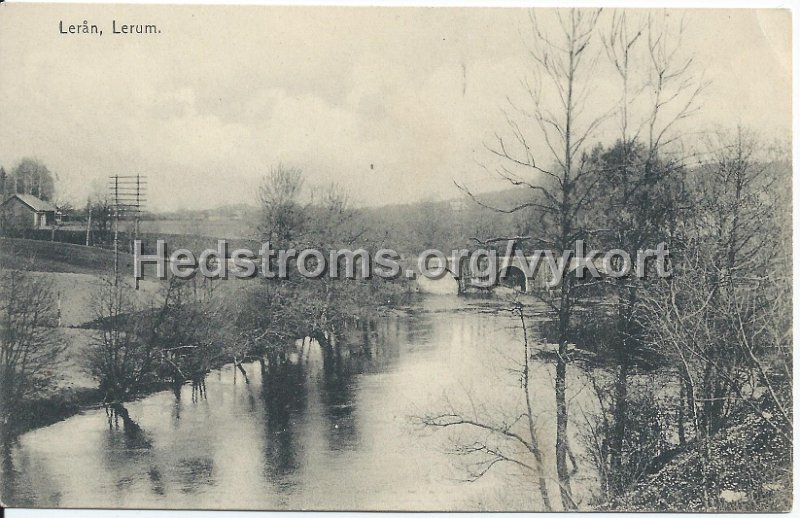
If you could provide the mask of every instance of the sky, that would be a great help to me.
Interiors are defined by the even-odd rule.
[[[309,184],[336,182],[348,190],[357,204],[370,206],[457,197],[454,179],[478,192],[505,187],[485,169],[495,165],[486,145],[507,128],[504,115],[510,104],[525,105],[526,97],[520,80],[536,78],[530,57],[530,20],[527,10],[515,8],[381,8],[229,6],[129,6],[0,3],[0,164],[10,171],[22,157],[36,157],[57,175],[58,198],[80,205],[112,175],[148,175],[148,209],[161,211],[206,208],[232,203],[256,204],[258,185],[271,166],[281,163],[303,168]],[[700,97],[701,110],[677,129],[691,145],[697,134],[717,128],[747,127],[769,139],[791,137],[791,24],[789,11],[739,10],[668,11],[669,20],[685,19],[686,26],[681,52],[693,53],[695,74],[709,83]],[[602,111],[618,102],[616,76],[602,61],[585,85],[592,91],[588,109]],[[160,34],[129,36],[112,34],[112,23],[156,24]],[[103,36],[59,34],[59,23],[80,24],[85,20],[102,28]],[[612,118],[593,138],[607,142],[614,134]],[[542,8],[536,11],[543,26],[552,27],[553,11]],[[598,31],[606,29],[614,12],[601,14]],[[534,149],[549,162],[543,145],[533,132]]]

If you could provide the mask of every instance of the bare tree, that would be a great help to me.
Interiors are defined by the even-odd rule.
[[[555,30],[546,29],[531,11],[530,17],[533,41],[530,53],[534,66],[534,81],[522,80],[528,94],[528,104],[519,105],[509,98],[510,109],[505,115],[510,138],[496,133],[494,143],[486,147],[501,162],[495,172],[512,185],[525,187],[531,191],[531,199],[512,207],[490,207],[506,214],[534,208],[544,230],[533,237],[535,241],[550,246],[557,255],[575,249],[576,242],[587,235],[582,216],[598,180],[587,164],[587,149],[596,132],[612,112],[608,110],[591,114],[590,96],[593,90],[591,77],[600,56],[592,44],[600,11],[573,9],[567,11],[557,11]],[[569,274],[560,283],[556,302],[550,302],[553,309],[558,346],[555,375],[556,417],[556,466],[563,509],[575,509],[570,482],[572,471],[568,464],[568,425],[569,417],[566,393],[570,319],[575,301],[574,282]],[[486,206],[465,187],[461,186],[466,193],[481,205]]]
[[[113,222],[113,205],[105,189],[106,185],[98,180],[93,182],[92,191],[87,200],[86,212],[87,224],[87,245],[92,245],[105,244],[110,241]]]
[[[608,29],[602,36],[606,54],[619,80],[620,96],[617,114],[619,137],[615,145],[607,149],[599,148],[592,154],[593,168],[599,180],[594,201],[593,219],[597,227],[592,240],[596,249],[623,249],[632,258],[641,250],[654,248],[657,243],[668,241],[671,224],[688,203],[683,187],[686,168],[686,154],[681,152],[679,137],[680,123],[698,109],[698,97],[706,83],[693,71],[693,55],[683,50],[684,22],[680,20],[677,27],[670,26],[665,15],[635,15],[622,9],[614,13]],[[608,346],[613,350],[617,365],[613,391],[609,392],[613,421],[607,430],[609,466],[603,468],[612,478],[611,488],[614,494],[620,494],[632,480],[624,475],[630,471],[623,468],[627,451],[640,449],[642,444],[626,444],[629,372],[646,348],[640,337],[639,313],[643,310],[639,292],[648,282],[645,276],[628,276],[610,279],[606,286],[607,294],[614,299],[614,339]]]
[[[193,385],[204,391],[205,377],[214,366],[218,365],[223,357],[233,356],[234,364],[240,367],[241,359],[234,355],[226,355],[226,342],[223,338],[223,333],[231,331],[226,324],[226,317],[220,297],[215,296],[216,288],[214,279],[196,275],[189,279],[171,277],[163,288],[162,300],[160,305],[151,309],[144,338],[156,348],[160,364],[160,377],[170,379],[177,391],[184,382],[191,381]]]
[[[301,199],[304,182],[302,170],[278,164],[270,169],[269,173],[263,180],[259,190],[259,196],[263,213],[261,226],[260,230],[265,239],[270,241],[277,247],[286,246],[301,238],[304,232],[305,222],[305,204]]]
[[[23,403],[54,380],[54,363],[68,346],[55,327],[57,317],[53,294],[44,279],[34,277],[23,271],[0,268],[0,435],[4,440],[11,431],[11,426]]]
[[[514,465],[535,477],[542,502],[545,511],[552,511],[552,506],[547,488],[547,477],[543,463],[543,453],[539,445],[530,382],[530,371],[531,351],[523,305],[518,303],[509,311],[520,320],[523,346],[519,372],[519,385],[525,405],[523,410],[508,416],[493,416],[484,408],[478,409],[478,405],[470,397],[471,411],[458,410],[448,399],[444,410],[433,414],[412,417],[412,421],[422,426],[436,428],[465,428],[484,433],[474,440],[456,443],[454,450],[456,454],[478,459],[469,468],[468,480],[473,481],[485,475],[497,464],[506,463]]]
[[[239,358],[253,358],[270,365],[284,361],[295,340],[311,337],[325,347],[332,346],[336,336],[348,326],[355,325],[360,318],[369,316],[391,291],[388,282],[355,275],[357,259],[352,259],[353,277],[329,275],[329,269],[340,267],[331,258],[330,252],[361,242],[367,228],[359,211],[352,206],[348,193],[335,183],[321,186],[307,185],[302,170],[278,164],[264,177],[260,192],[262,212],[261,233],[276,249],[285,251],[311,248],[320,252],[324,258],[322,273],[314,278],[303,277],[295,267],[299,259],[286,254],[286,273],[256,284],[245,295],[250,302],[239,307],[234,317],[239,338],[226,346]]]
[[[104,394],[104,402],[113,407],[118,407],[148,388],[158,380],[156,370],[159,360],[158,349],[145,331],[148,324],[130,286],[120,279],[117,283],[112,279],[101,279],[102,284],[95,293],[93,303],[96,319],[94,323],[96,330],[89,356],[87,360],[91,373],[99,380],[100,389]]]
[[[710,162],[694,171],[693,190],[697,197],[691,215],[682,222],[680,236],[684,246],[673,262],[674,276],[644,295],[647,309],[643,314],[651,341],[672,352],[676,368],[685,387],[689,413],[701,455],[705,506],[710,506],[708,475],[711,437],[726,424],[727,418],[738,409],[748,409],[790,445],[792,434],[791,393],[791,320],[789,307],[791,278],[783,241],[789,239],[787,231],[778,224],[783,190],[787,190],[789,174],[776,163],[765,160],[757,141],[740,129],[735,134],[713,139]]]

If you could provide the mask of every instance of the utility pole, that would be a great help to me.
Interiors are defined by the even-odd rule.
[[[144,196],[146,184],[146,176],[138,175],[115,175],[110,177],[110,188],[114,211],[114,257],[115,286],[119,275],[119,221],[120,217],[126,218],[132,215],[134,228],[134,240],[138,239],[138,232],[140,213],[146,200]],[[139,289],[139,282],[138,277],[135,281],[135,289]]]
[[[119,214],[119,178],[117,175],[114,179],[114,257],[114,285],[117,287],[119,275],[119,261],[118,238]]]
[[[91,229],[92,215],[92,208],[91,201],[89,198],[87,201],[87,217],[86,240],[86,247],[90,246]]]

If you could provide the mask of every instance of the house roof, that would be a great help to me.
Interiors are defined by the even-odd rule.
[[[16,197],[35,211],[40,212],[56,211],[56,207],[48,202],[40,199],[35,196],[28,194],[14,194],[2,203],[5,204],[12,199]]]

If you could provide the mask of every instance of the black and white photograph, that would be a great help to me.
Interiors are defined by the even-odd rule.
[[[0,503],[6,508],[330,511],[779,513],[793,508],[793,11],[774,7],[568,6],[243,5],[20,3],[0,2]]]

